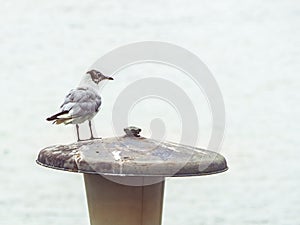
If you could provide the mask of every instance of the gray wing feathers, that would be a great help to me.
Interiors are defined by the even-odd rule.
[[[95,102],[96,104],[95,108],[96,112],[98,112],[102,102],[101,101],[101,97],[98,95]]]
[[[61,106],[61,110],[64,111],[70,111],[70,114],[75,117],[79,116],[83,116],[97,112],[101,104],[101,98],[94,90],[86,88],[78,88],[70,91],[70,92],[66,97],[64,102]]]

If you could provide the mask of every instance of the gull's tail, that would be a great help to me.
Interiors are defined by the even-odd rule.
[[[60,123],[68,124],[72,122],[73,118],[68,114],[70,112],[68,111],[64,111],[60,112],[52,116],[47,118],[46,120],[49,121],[53,121],[53,124],[62,124]]]

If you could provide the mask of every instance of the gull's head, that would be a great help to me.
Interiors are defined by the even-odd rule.
[[[93,70],[88,71],[87,74],[88,75],[89,75],[94,83],[98,84],[100,81],[105,80],[113,80],[113,78],[108,76],[103,75],[102,73],[98,71],[93,69]]]

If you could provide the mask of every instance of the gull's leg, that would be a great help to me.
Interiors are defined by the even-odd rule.
[[[89,119],[89,123],[88,121],[91,135],[90,139],[92,140],[93,139],[103,139],[101,137],[99,138],[95,138],[93,135],[91,122]]]
[[[78,143],[80,141],[79,132],[79,126],[80,125],[76,124],[77,138]]]
[[[91,121],[89,120],[88,124],[89,122],[90,133],[91,135],[90,139],[94,139],[93,133],[92,130]]]

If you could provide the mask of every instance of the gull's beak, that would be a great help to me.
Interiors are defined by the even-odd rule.
[[[111,80],[115,80],[111,77],[106,77],[106,79]]]

